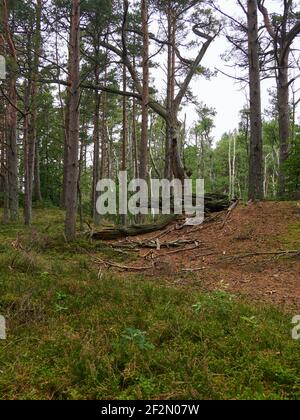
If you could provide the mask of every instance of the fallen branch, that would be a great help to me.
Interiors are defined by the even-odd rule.
[[[294,250],[290,251],[274,251],[258,252],[260,251],[245,253],[225,256],[224,259],[228,260],[232,259],[247,258],[258,256],[267,256],[271,255],[276,256],[288,256],[290,255],[295,256],[299,256],[300,254],[300,250]]]
[[[141,271],[148,270],[153,268],[153,266],[139,267],[131,267],[122,265],[108,261],[103,260],[99,258],[98,258],[94,261],[101,264],[109,268],[110,267],[118,268],[118,269],[130,271]]]
[[[175,230],[175,227],[174,226],[169,229],[163,232],[162,232],[148,240],[150,241],[159,239],[163,238],[163,237],[168,235],[170,233]]]
[[[152,249],[156,249],[158,250],[162,248],[178,248],[186,245],[190,245],[195,243],[195,240],[177,240],[166,242],[159,243],[159,238],[155,240],[148,241],[142,242],[138,242],[134,243],[132,242],[129,244],[119,244],[121,243],[111,245],[112,248],[121,249],[134,250],[132,251],[139,249],[137,248],[143,249],[147,248]]]
[[[224,211],[222,211],[210,217],[205,219],[203,223],[200,227],[194,228],[190,230],[185,234],[188,234],[195,233],[206,229],[210,227],[211,227],[211,223],[219,219],[224,213]]]
[[[183,272],[196,272],[203,271],[207,269],[207,267],[202,267],[200,268],[190,268],[180,270]]]
[[[228,210],[225,218],[223,224],[222,222],[221,229],[223,229],[224,228],[229,218],[234,210],[235,209],[236,209],[239,203],[238,199],[237,201],[236,201],[230,206]]]
[[[182,252],[185,252],[192,251],[199,248],[202,244],[198,242],[195,242],[195,246],[189,248],[179,249],[166,253],[165,255],[170,255]]]

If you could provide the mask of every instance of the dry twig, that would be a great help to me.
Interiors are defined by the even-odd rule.
[[[98,258],[94,261],[101,264],[109,268],[110,267],[118,268],[118,269],[130,271],[141,271],[148,270],[153,268],[153,266],[139,267],[126,266],[111,262],[112,261],[106,261],[99,258]]]

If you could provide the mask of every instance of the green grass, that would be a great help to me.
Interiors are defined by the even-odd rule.
[[[288,227],[288,234],[283,237],[282,240],[283,245],[288,249],[293,250],[300,249],[300,223],[295,223],[297,224],[290,224]]]
[[[291,317],[274,308],[251,305],[221,290],[207,294],[168,287],[160,279],[146,280],[142,277],[123,278],[111,273],[99,278],[97,268],[91,264],[89,252],[103,252],[99,246],[81,238],[78,244],[65,245],[62,233],[62,214],[56,210],[35,212],[36,222],[30,230],[20,226],[0,226],[0,313],[8,319],[8,336],[6,341],[0,341],[0,398],[5,399],[181,399],[300,399],[300,343],[291,339]],[[128,258],[105,248],[103,256],[111,258]],[[11,244],[19,234],[21,249],[15,250]]]

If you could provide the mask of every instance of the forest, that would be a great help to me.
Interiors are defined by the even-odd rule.
[[[200,400],[209,399],[300,400],[300,288],[299,284],[300,262],[300,1],[294,0],[41,0],[0,0],[0,400]],[[192,186],[188,193],[194,204],[202,202],[202,220],[187,212],[182,195],[177,203],[175,184],[183,195],[190,180]],[[158,206],[147,202],[153,192],[153,179],[172,187],[168,192],[158,188]],[[114,191],[116,202],[112,213],[100,211],[111,201],[103,194]],[[198,180],[204,180],[203,198],[195,187]],[[119,176],[127,172],[125,184]],[[148,190],[142,199],[142,185]]]

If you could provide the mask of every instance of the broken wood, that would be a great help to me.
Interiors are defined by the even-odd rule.
[[[204,201],[204,205],[205,213],[213,213],[221,211],[226,210],[230,207],[231,203],[230,199],[229,199],[228,195],[216,193],[209,193],[205,195]],[[159,200],[156,204],[157,209],[161,211],[163,206],[163,201],[161,196]],[[170,201],[170,208],[171,212],[174,212],[174,196],[171,196]],[[197,196],[193,193],[192,198],[193,205],[196,205]],[[184,211],[184,200],[182,200],[182,206]],[[153,208],[150,203],[149,209]]]
[[[236,201],[230,206],[228,210],[225,218],[223,223],[222,224],[221,228],[222,230],[225,226],[229,218],[234,210],[235,209],[236,209],[239,203],[238,199],[237,201]]]
[[[263,252],[265,251],[259,252],[260,251],[231,255],[226,256],[223,258],[227,260],[234,259],[245,258],[249,258],[257,256],[283,256],[287,256],[291,255],[297,257],[295,256],[300,256],[300,250],[295,250],[289,251],[285,250],[287,251],[269,251]]]
[[[153,268],[153,266],[139,267],[135,267],[122,265],[109,261],[103,260],[99,258],[98,258],[94,261],[109,268],[110,267],[118,268],[118,269],[130,271],[141,271],[148,270]]]
[[[185,248],[178,249],[174,251],[171,251],[165,254],[166,255],[170,255],[182,252],[185,252],[192,251],[199,248],[202,244],[200,242],[194,241],[192,241],[196,244],[193,247]]]
[[[199,268],[190,268],[180,270],[183,272],[196,272],[203,271],[207,269],[207,267],[201,267]]]
[[[195,243],[195,240],[188,240],[182,239],[164,242],[161,243],[158,239],[154,240],[141,242],[132,242],[129,244],[124,244],[120,243],[112,244],[111,247],[115,249],[125,249],[129,250],[144,249],[148,248],[151,249],[156,249],[158,250],[164,248],[178,248],[186,245],[190,245]]]
[[[114,227],[104,228],[99,231],[90,233],[93,240],[112,240],[121,238],[126,237],[138,236],[157,231],[160,231],[164,229],[170,224],[178,219],[180,215],[174,215],[174,214],[155,223],[146,224],[142,225],[134,225],[126,227]],[[207,213],[224,211],[230,207],[230,201],[227,195],[219,194],[207,194],[205,197],[205,212]],[[157,239],[168,233],[163,232],[154,238]],[[162,200],[161,198],[157,206],[161,209],[162,207]],[[172,205],[172,200],[175,201],[171,197],[171,211],[174,211],[174,205]],[[196,205],[196,197],[197,196],[193,195],[193,201]]]
[[[126,237],[142,235],[153,232],[165,229],[169,224],[173,222],[177,219],[177,215],[171,215],[173,216],[167,217],[160,221],[155,223],[142,225],[134,225],[127,227],[105,228],[97,232],[93,233],[92,239],[97,240],[112,240]]]

